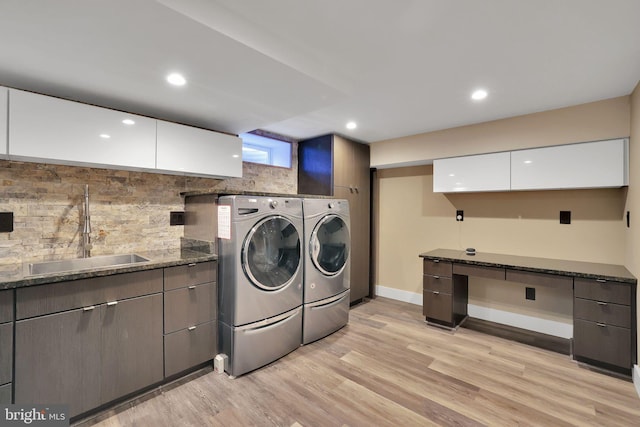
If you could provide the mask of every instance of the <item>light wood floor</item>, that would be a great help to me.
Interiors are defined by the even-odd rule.
[[[154,397],[120,411],[99,417],[98,426],[427,426],[431,425],[554,426],[640,426],[640,400],[631,382],[598,373],[581,366],[566,356],[461,328],[455,333],[424,325],[420,307],[383,298],[378,298],[352,308],[349,326],[324,339],[299,349],[269,366],[235,379],[211,372],[178,386],[166,387]]]

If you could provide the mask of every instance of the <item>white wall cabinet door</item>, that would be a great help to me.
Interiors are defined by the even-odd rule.
[[[505,152],[495,153],[434,160],[433,192],[463,192],[496,191],[510,191],[510,152]]]
[[[7,146],[7,128],[8,120],[7,122],[8,108],[8,89],[0,86],[0,159],[6,158],[8,153]]]
[[[157,166],[158,170],[181,174],[223,177],[242,177],[242,140],[234,136],[164,121],[157,120]]]
[[[97,166],[153,169],[155,165],[156,121],[150,118],[51,97],[12,89],[9,93],[9,158],[31,161],[51,161],[55,163],[88,165]]]
[[[567,189],[617,187],[628,185],[628,143],[626,139],[611,140],[513,151],[511,155],[511,189],[516,190],[551,189]]]

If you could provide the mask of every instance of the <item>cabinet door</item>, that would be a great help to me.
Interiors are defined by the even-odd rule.
[[[298,194],[317,195],[323,195],[330,196],[333,192],[333,135],[325,135],[311,139],[299,142],[298,147]]]
[[[242,177],[242,140],[235,136],[158,120],[157,125],[157,169],[166,171],[197,175],[224,177]]]
[[[628,148],[627,141],[623,139],[547,147],[515,151],[511,153],[511,188],[515,190],[617,187],[628,185]]]
[[[162,293],[110,303],[101,306],[102,346],[103,361],[101,367],[101,402],[105,403],[133,392],[160,381],[163,379],[163,333],[162,329],[163,307]]]
[[[12,376],[13,339],[13,323],[6,323],[4,324],[0,324],[0,385],[11,382]]]
[[[347,140],[339,136],[335,135],[333,137],[333,143],[334,187],[346,187],[353,190],[356,185],[356,168],[354,154],[353,142]]]
[[[495,153],[434,160],[433,192],[463,192],[486,191],[510,191],[510,152],[505,152]]]
[[[8,153],[7,148],[7,120],[8,98],[8,89],[4,87],[0,87],[0,159],[6,158]]]
[[[155,168],[156,123],[154,119],[32,93],[10,89],[9,154],[11,158],[30,160],[46,160],[62,163],[112,166],[138,168]]]
[[[71,417],[96,407],[100,404],[100,380],[102,355],[100,349],[100,311],[98,307],[86,311],[82,309],[25,320],[16,322],[15,349],[15,403],[24,404],[44,403],[49,404],[68,404]]]
[[[215,357],[217,344],[217,321],[212,321],[185,329],[166,335],[164,339],[165,351],[165,376],[168,377],[175,374],[198,365],[207,361],[211,360]]]

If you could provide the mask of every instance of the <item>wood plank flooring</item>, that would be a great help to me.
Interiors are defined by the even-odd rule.
[[[329,337],[301,348],[268,366],[235,379],[211,371],[183,384],[162,387],[153,397],[109,411],[82,424],[109,427],[140,426],[415,426],[482,426],[640,426],[640,400],[631,382],[599,373],[579,365],[567,356],[462,328],[454,333],[427,325],[423,322],[421,307],[379,297],[351,309],[349,325]]]

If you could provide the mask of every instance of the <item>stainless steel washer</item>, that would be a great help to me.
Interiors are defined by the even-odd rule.
[[[341,328],[348,323],[350,295],[350,226],[349,205],[347,200],[323,199],[303,199],[305,246],[305,265],[303,329],[302,343],[307,344],[330,334]]]
[[[267,364],[294,350],[300,345],[302,332],[303,258],[302,244],[303,230],[302,199],[278,197],[224,196],[218,199],[218,206],[230,210],[230,238],[219,238],[219,326],[221,341],[221,352],[228,356],[226,371],[233,376],[238,376]],[[226,216],[218,214],[218,221]]]

